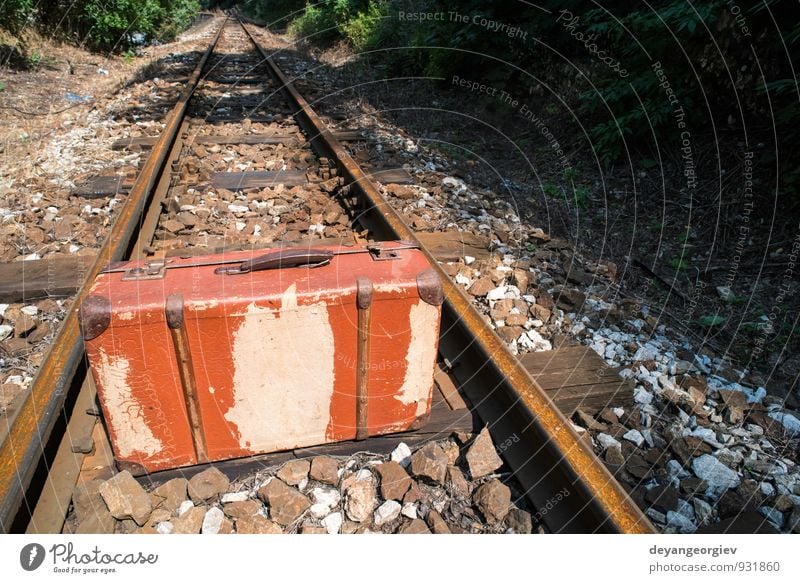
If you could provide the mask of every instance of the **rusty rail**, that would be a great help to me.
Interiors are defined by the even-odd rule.
[[[64,407],[70,389],[84,357],[84,349],[78,326],[77,309],[98,272],[110,262],[123,259],[128,255],[144,212],[150,201],[154,187],[161,174],[186,112],[188,102],[198,84],[203,70],[221,35],[227,19],[222,24],[189,79],[184,90],[169,115],[166,126],[142,168],[94,264],[87,274],[87,282],[76,295],[60,331],[39,370],[6,438],[0,446],[0,532],[8,533],[23,502],[26,492],[39,465],[53,429]]]
[[[580,438],[560,411],[556,409],[542,389],[484,320],[463,291],[457,287],[431,254],[420,245],[444,284],[445,296],[439,352],[453,365],[452,371],[483,420],[488,422],[496,443],[510,443],[502,454],[526,490],[526,496],[537,509],[548,509],[539,513],[542,520],[553,532],[582,532],[655,533],[654,527],[604,465]],[[317,154],[336,160],[347,187],[361,195],[365,213],[358,218],[380,236],[420,243],[415,234],[381,194],[374,182],[365,174],[246,26],[241,24],[264,58],[273,77],[297,109],[294,116],[306,132]]]

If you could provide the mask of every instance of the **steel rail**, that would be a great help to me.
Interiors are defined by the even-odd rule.
[[[382,195],[373,181],[365,174],[246,26],[240,22],[247,34],[263,56],[272,76],[297,109],[294,116],[306,132],[312,145],[319,155],[325,155],[337,162],[348,187],[360,193],[364,207],[364,218],[379,236],[409,241],[419,245],[441,278],[445,291],[440,352],[454,365],[452,371],[483,420],[488,421],[496,443],[508,443],[502,454],[522,484],[528,489],[525,495],[538,511],[538,516],[552,532],[656,533],[652,524],[587,444],[580,438],[564,415],[554,406],[543,390],[483,319],[464,292],[457,287],[400,216]]]
[[[96,276],[108,263],[123,259],[129,254],[131,245],[158,180],[164,170],[165,162],[179,131],[191,97],[201,77],[203,70],[225,27],[226,18],[195,68],[177,102],[168,115],[166,125],[140,172],[99,253],[96,261],[87,274],[86,282],[77,294],[57,336],[43,362],[5,440],[0,446],[0,532],[8,533],[20,509],[56,422],[61,414],[78,370],[84,359],[84,348],[78,325],[77,310]]]

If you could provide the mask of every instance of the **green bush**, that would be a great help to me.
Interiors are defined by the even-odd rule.
[[[4,28],[14,35],[19,34],[34,14],[34,0],[0,0],[0,27]]]

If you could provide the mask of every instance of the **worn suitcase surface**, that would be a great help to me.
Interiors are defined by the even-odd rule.
[[[297,248],[227,253],[223,255],[115,264],[99,276],[81,308],[80,321],[89,360],[117,462],[137,474],[188,465],[402,431],[421,426],[429,416],[443,294],[440,281],[422,253],[410,245],[398,242],[352,247]]]

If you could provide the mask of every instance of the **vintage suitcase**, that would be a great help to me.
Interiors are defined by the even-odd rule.
[[[409,430],[421,426],[429,417],[443,293],[440,281],[423,254],[411,244],[394,242],[350,247],[295,248],[227,253],[223,255],[113,264],[99,275],[79,311],[85,347],[118,466],[139,473]]]

